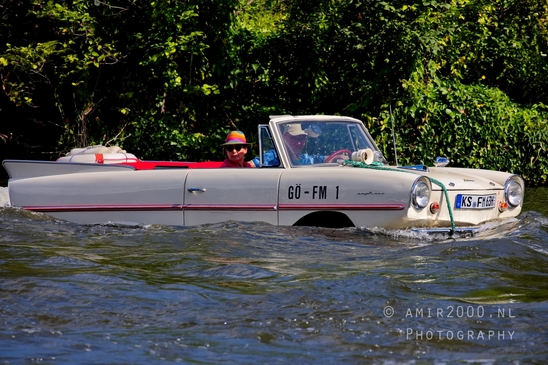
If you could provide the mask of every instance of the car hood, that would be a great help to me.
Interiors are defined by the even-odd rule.
[[[511,176],[511,174],[493,171],[461,168],[440,168],[430,167],[428,172],[424,172],[420,171],[419,174],[423,175],[440,182],[445,186],[447,190],[496,190],[503,189],[505,181]],[[433,184],[433,189],[436,190],[442,189],[435,184]]]

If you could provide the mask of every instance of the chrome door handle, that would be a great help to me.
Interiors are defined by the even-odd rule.
[[[206,189],[205,188],[189,187],[187,190],[190,192],[206,192]]]

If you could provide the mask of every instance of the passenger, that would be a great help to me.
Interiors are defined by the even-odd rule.
[[[303,150],[309,137],[312,138],[318,138],[322,131],[311,126],[305,130],[303,130],[300,124],[291,124],[284,126],[285,130],[282,136],[287,148],[288,154],[292,164],[295,165],[308,165],[324,163],[327,156],[311,155],[307,153],[302,153]],[[263,155],[263,166],[279,166],[279,160],[275,150],[268,150]],[[260,165],[259,157],[255,157],[250,163],[256,167]],[[341,155],[334,158],[345,158],[345,156]]]
[[[249,168],[254,167],[247,162],[245,162],[245,155],[248,149],[249,143],[246,142],[246,138],[243,132],[239,131],[232,131],[227,135],[225,142],[222,146],[224,146],[226,152],[227,158],[220,167],[223,168],[243,168],[241,167]]]

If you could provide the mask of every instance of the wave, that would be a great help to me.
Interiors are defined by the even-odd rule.
[[[8,189],[7,187],[0,187],[0,207],[11,206],[9,198]]]
[[[337,229],[313,227],[281,227],[273,226],[263,223],[235,222],[229,221],[216,224],[209,224],[187,228],[211,230],[242,229],[249,232],[262,232],[267,231],[269,235],[277,233],[294,237],[305,236],[324,236],[325,238],[344,241],[346,240],[371,241],[370,239],[376,237],[381,238],[384,243],[391,242],[397,244],[404,242],[412,245],[457,240],[467,240],[472,239],[476,240],[515,237],[519,237],[523,232],[537,240],[548,239],[548,218],[542,213],[534,211],[525,211],[518,217],[500,221],[487,222],[477,226],[472,230],[457,230],[452,236],[448,228],[441,228],[429,233],[422,229],[391,229],[376,227],[369,228],[363,227]],[[45,214],[32,212],[11,206],[7,187],[0,187],[0,219],[5,220],[24,218],[28,223],[34,221],[39,222],[50,221],[60,223],[65,221],[56,219]],[[164,229],[169,230],[168,226],[152,225],[144,228]]]

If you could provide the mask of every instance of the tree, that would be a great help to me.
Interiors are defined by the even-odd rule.
[[[219,145],[229,129],[243,129],[253,141],[256,124],[266,122],[269,114],[344,114],[364,120],[388,159],[405,163],[429,163],[437,154],[448,154],[455,166],[512,170],[537,183],[545,183],[548,160],[544,160],[548,136],[544,133],[548,102],[546,92],[548,41],[546,27],[548,8],[543,0],[457,0],[420,2],[399,0],[389,2],[372,0],[204,0],[150,2],[146,0],[30,2],[9,0],[9,6],[1,7],[0,66],[4,93],[0,98],[0,114],[16,111],[25,128],[0,126],[1,140],[27,142],[26,137],[40,125],[52,149],[61,153],[77,145],[118,143],[142,158],[167,159],[221,159]],[[392,150],[391,123],[395,125],[398,149]]]
[[[116,142],[130,147],[142,156],[156,156],[160,158],[188,158],[198,146],[218,137],[219,119],[210,124],[203,121],[213,113],[215,119],[222,113],[211,108],[219,89],[214,72],[215,57],[223,57],[223,35],[228,27],[233,3],[229,0],[188,2],[184,4],[175,0],[159,2],[135,1],[121,1],[116,6],[105,3],[79,0],[63,2],[35,2],[23,12],[28,23],[25,29],[40,28],[41,32],[11,34],[12,43],[7,43],[0,60],[4,89],[11,102],[23,110],[28,119],[41,119],[57,126],[61,136],[59,150],[91,144]]]

